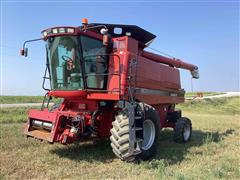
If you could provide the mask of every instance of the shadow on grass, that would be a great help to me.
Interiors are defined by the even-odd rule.
[[[191,141],[189,143],[181,144],[175,143],[172,139],[172,134],[173,134],[172,130],[166,129],[160,133],[160,137],[159,146],[156,154],[153,158],[153,160],[157,160],[162,159],[166,160],[170,164],[175,164],[180,162],[185,159],[185,155],[188,153],[188,149],[192,147],[197,147],[213,142],[217,142],[221,141],[225,137],[235,132],[232,128],[223,133],[213,132],[204,132],[197,130],[193,130],[192,135]],[[100,141],[89,142],[77,143],[73,144],[63,147],[57,147],[50,152],[56,154],[60,157],[67,158],[76,161],[84,161],[91,162],[98,161],[107,163],[111,161],[116,158],[111,149],[109,140],[98,140]]]
[[[115,156],[112,152],[109,140],[96,140],[92,142],[85,142],[81,143],[77,142],[73,144],[62,147],[63,146],[51,150],[51,153],[57,154],[59,157],[68,158],[75,161],[83,161],[92,162],[96,161],[105,162],[111,162],[115,157]]]
[[[203,145],[208,144],[213,142],[217,143],[221,141],[227,136],[234,133],[235,129],[230,129],[223,133],[215,132],[205,132],[198,130],[193,130],[191,139],[188,143],[178,144],[180,143],[175,143],[172,139],[173,134],[172,130],[167,129],[163,131],[162,130],[158,149],[158,150],[156,154],[153,158],[154,159],[162,159],[166,160],[169,164],[175,164],[180,162],[185,159],[185,155],[189,152],[189,148],[194,147],[199,147]],[[199,155],[203,154],[199,151]]]

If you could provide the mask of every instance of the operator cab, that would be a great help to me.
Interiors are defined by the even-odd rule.
[[[49,37],[47,40],[47,57],[49,62],[50,68],[51,84],[51,88],[55,90],[71,90],[94,89],[106,89],[106,75],[108,71],[108,59],[106,55],[106,47],[102,46],[102,41],[87,36],[81,35],[79,36],[65,35],[63,36],[59,36]]]
[[[103,92],[107,90],[109,58],[110,57],[114,46],[112,39],[125,36],[129,36],[138,41],[139,46],[143,48],[149,45],[156,36],[135,25],[107,24],[102,24],[96,23],[88,24],[87,19],[83,19],[82,26],[78,27],[60,26],[62,27],[53,27],[42,31],[43,38],[27,41],[25,42],[21,51],[21,55],[27,56],[27,48],[25,48],[25,43],[38,40],[43,40],[46,42],[47,64],[43,85],[44,90],[49,90],[54,97],[54,94],[59,97],[67,97],[73,95],[69,93],[74,91],[77,97],[80,92],[91,90]],[[51,89],[46,89],[44,86],[46,78],[49,78]],[[45,77],[48,72],[49,77]]]

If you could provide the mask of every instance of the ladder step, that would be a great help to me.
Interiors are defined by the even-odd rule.
[[[140,127],[135,127],[135,130],[138,131],[144,129]]]

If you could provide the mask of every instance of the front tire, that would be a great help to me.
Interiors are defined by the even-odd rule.
[[[115,121],[113,122],[113,126],[111,130],[111,134],[112,134],[110,138],[111,142],[111,146],[113,151],[116,156],[125,161],[132,161],[137,158],[141,158],[143,160],[149,159],[151,157],[155,154],[158,146],[158,142],[160,127],[160,123],[158,114],[155,110],[154,108],[149,105],[144,105],[140,103],[141,110],[144,111],[144,115],[145,117],[143,121],[143,138],[142,142],[138,143],[140,144],[141,153],[136,155],[129,155],[128,153],[129,147],[129,143],[131,140],[129,134],[129,120],[127,115],[122,112],[121,112],[115,117]]]
[[[139,154],[139,156],[142,160],[146,160],[150,158],[155,154],[157,150],[159,137],[160,129],[160,121],[158,113],[155,110],[152,106],[145,104],[143,105],[139,105],[144,109],[145,115],[145,117],[143,123],[143,140],[141,146],[141,154]]]
[[[177,120],[176,125],[174,129],[174,135],[173,137],[175,142],[180,143],[185,143],[189,141],[190,141],[192,132],[192,124],[190,120],[188,118],[182,117]]]
[[[122,160],[129,162],[134,160],[135,159],[135,155],[128,155],[128,150],[130,146],[129,129],[129,121],[128,116],[123,113],[124,112],[119,112],[119,114],[115,116],[115,120],[112,124],[113,126],[111,130],[111,134],[110,138],[112,150],[115,155]]]

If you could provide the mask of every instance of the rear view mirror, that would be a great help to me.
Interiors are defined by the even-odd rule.
[[[43,40],[43,38],[40,38],[36,39],[28,40],[23,43],[23,47],[20,51],[20,55],[23,56],[27,57],[28,55],[28,48],[24,48],[26,47],[26,43],[27,43],[35,41]]]
[[[28,48],[23,48],[25,49],[20,49],[20,55],[23,56],[27,57],[28,53]]]

